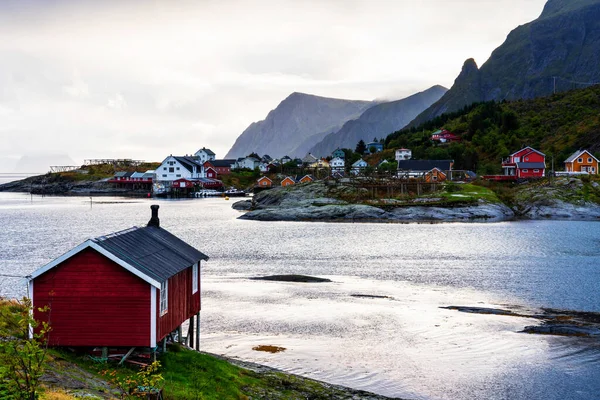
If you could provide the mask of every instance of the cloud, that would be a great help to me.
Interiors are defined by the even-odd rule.
[[[176,1],[158,0],[151,2],[133,0],[73,1],[24,0],[0,3],[0,119],[0,157],[18,157],[37,150],[63,154],[66,148],[73,159],[113,157],[160,160],[167,154],[190,153],[205,145],[222,157],[242,131],[252,122],[266,118],[266,114],[293,91],[349,99],[401,98],[439,83],[449,88],[466,58],[475,57],[480,65],[515,26],[538,17],[545,0],[419,1],[392,0],[364,1],[296,1],[288,0]]]

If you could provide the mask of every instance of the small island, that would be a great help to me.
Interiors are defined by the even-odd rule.
[[[600,185],[595,177],[590,176],[545,178],[525,183],[509,183],[478,180],[470,183],[445,182],[439,184],[437,190],[420,195],[410,193],[398,194],[393,197],[377,194],[348,180],[331,180],[274,188],[260,192],[251,200],[245,200],[234,203],[232,208],[246,212],[239,219],[266,221],[317,221],[340,222],[492,222],[526,219],[577,220],[600,220]]]

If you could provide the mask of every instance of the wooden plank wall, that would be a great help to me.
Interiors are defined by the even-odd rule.
[[[86,249],[67,260],[34,280],[34,297],[35,309],[49,304],[51,310],[46,314],[35,311],[34,317],[41,320],[49,321],[52,329],[49,335],[49,344],[63,346],[150,346],[150,285],[92,249]]]

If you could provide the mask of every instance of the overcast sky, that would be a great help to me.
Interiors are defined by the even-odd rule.
[[[203,0],[189,1],[167,0],[72,1],[62,0],[1,0],[0,9],[0,171],[12,171],[21,155],[67,154],[79,164],[86,158],[129,158],[160,161],[167,155],[192,153],[206,145],[222,158],[240,133],[252,122],[259,120],[293,91],[350,99],[401,98],[439,83],[450,88],[465,59],[473,57],[480,66],[513,28],[537,18],[546,0],[275,0],[271,1]]]

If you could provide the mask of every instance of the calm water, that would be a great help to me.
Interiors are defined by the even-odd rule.
[[[24,179],[31,176],[40,175],[39,173],[6,173],[0,172],[0,184],[2,184],[15,181]]]
[[[521,334],[517,331],[536,321],[514,317],[466,314],[438,308],[449,305],[546,307],[600,311],[600,224],[592,222],[517,222],[489,224],[407,225],[393,224],[343,224],[239,221],[236,213],[223,198],[159,202],[161,225],[212,257],[202,270],[202,349],[257,362],[326,381],[364,389],[391,396],[428,399],[600,399],[600,349],[597,341]],[[75,198],[43,197],[0,193],[0,272],[24,276],[88,238],[148,222],[150,201],[106,198]],[[250,276],[296,273],[329,277],[333,283],[303,284],[253,281]],[[2,278],[1,293],[8,296],[23,295],[25,288],[19,278]],[[273,355],[251,350],[260,343],[285,347],[287,351]],[[390,298],[356,298],[353,294],[385,295]]]

